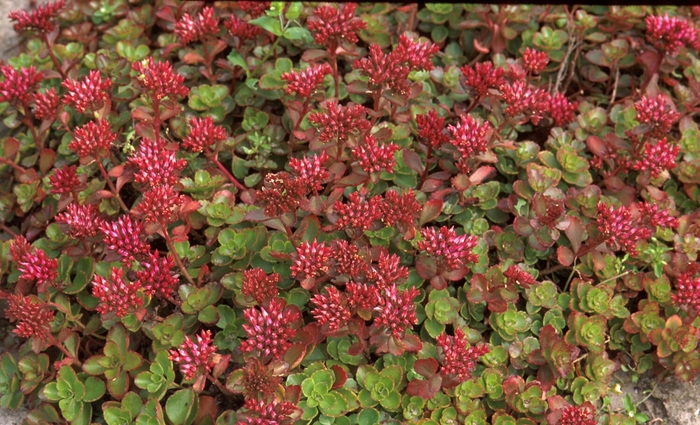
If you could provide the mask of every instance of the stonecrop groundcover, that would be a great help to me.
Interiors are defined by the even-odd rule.
[[[57,0],[8,16],[25,39],[21,54],[0,65],[0,201],[2,309],[21,345],[0,357],[0,407],[30,406],[26,424],[324,424],[416,424],[579,425],[643,423],[649,419],[628,403],[623,412],[611,408],[612,377],[619,369],[635,377],[649,371],[690,381],[700,370],[700,265],[700,130],[699,7],[638,7],[276,2],[215,2],[168,0]]]

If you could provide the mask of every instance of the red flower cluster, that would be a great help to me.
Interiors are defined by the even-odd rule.
[[[204,7],[201,13],[194,17],[188,14],[184,14],[180,20],[175,23],[174,31],[182,44],[186,45],[194,41],[204,41],[210,35],[215,36],[219,31],[219,20],[214,17],[214,7]]]
[[[418,115],[416,117],[416,123],[418,131],[418,136],[427,142],[428,145],[433,149],[437,149],[444,143],[449,142],[450,137],[444,130],[444,126],[445,118],[439,117],[437,111],[433,109],[426,114]]]
[[[406,290],[399,292],[396,285],[390,285],[383,289],[381,294],[377,300],[374,309],[379,314],[374,320],[373,326],[379,329],[387,327],[389,331],[395,338],[402,339],[408,327],[412,326],[418,323],[415,313],[416,309],[416,305],[413,301],[420,293],[419,289],[412,287]]]
[[[334,285],[330,285],[325,286],[326,294],[317,294],[312,297],[311,302],[317,307],[310,312],[318,323],[323,326],[328,325],[329,332],[335,332],[346,324],[352,316],[352,312],[348,307],[347,301]]]
[[[478,244],[478,238],[473,235],[457,235],[453,228],[443,226],[437,230],[433,227],[421,229],[421,233],[423,240],[417,243],[418,249],[426,252],[432,257],[437,257],[439,270],[453,271],[464,267],[464,262],[474,262],[478,261],[478,256],[471,251]]]
[[[493,62],[486,62],[476,63],[473,69],[467,65],[465,65],[460,69],[465,78],[464,85],[473,89],[477,98],[482,98],[487,94],[488,90],[500,87],[504,82],[504,75],[505,71],[501,68],[494,68]]]
[[[297,332],[296,328],[292,327],[301,317],[299,311],[293,306],[286,307],[286,301],[280,298],[275,298],[266,306],[260,306],[260,308],[249,308],[244,311],[244,316],[246,323],[242,326],[249,338],[241,342],[240,347],[241,351],[248,353],[255,352],[264,357],[270,356],[275,360],[280,359],[292,344],[289,340],[295,336]]]
[[[369,47],[369,56],[355,61],[352,66],[368,77],[369,83],[375,86],[386,87],[402,94],[408,93],[408,75],[413,70],[433,70],[432,58],[439,50],[439,46],[429,42],[425,43],[413,42],[405,35],[401,35],[397,46],[390,54],[385,54],[379,45],[373,43]]]
[[[289,159],[289,165],[299,179],[304,181],[309,190],[316,192],[323,190],[323,185],[328,181],[330,174],[328,170],[322,165],[330,159],[325,151],[320,154],[312,157],[305,157],[301,159],[293,158]]]
[[[467,348],[468,343],[465,334],[460,328],[456,328],[454,338],[443,333],[436,338],[436,342],[441,351],[441,373],[446,376],[452,376],[458,378],[460,382],[471,379],[472,373],[475,368],[478,357],[485,355],[490,351],[488,346],[484,344]]]
[[[281,402],[274,400],[270,402],[247,398],[243,407],[248,410],[238,416],[239,424],[244,425],[290,425],[295,421],[290,417],[298,408],[292,403],[287,401]]]
[[[58,114],[58,108],[60,104],[60,99],[55,89],[51,88],[42,93],[36,93],[34,96],[34,115],[37,120],[54,120]]]
[[[597,220],[598,229],[608,244],[613,246],[617,245],[630,254],[636,255],[636,245],[638,241],[646,239],[650,237],[652,232],[649,228],[642,225],[637,217],[633,217],[631,209],[627,207],[614,208],[613,206],[607,206],[601,202],[597,206],[598,215]]]
[[[139,289],[141,289],[139,282],[126,282],[123,277],[123,269],[112,267],[109,279],[106,279],[96,274],[93,281],[93,289],[92,294],[99,300],[97,311],[103,315],[113,313],[118,317],[122,318],[128,314],[134,309],[141,306],[143,302],[142,298],[138,294]]]
[[[649,136],[655,138],[661,138],[668,134],[672,126],[678,119],[680,114],[672,109],[667,103],[663,94],[659,94],[656,98],[645,96],[639,101],[634,104],[636,112],[636,118],[641,124],[645,124],[650,127]]]
[[[256,18],[261,16],[270,8],[271,2],[269,1],[239,1],[235,4],[237,4],[238,8],[250,14],[252,18]]]
[[[279,291],[277,285],[280,280],[280,275],[276,273],[268,275],[264,270],[256,267],[243,272],[242,281],[242,287],[241,294],[256,301],[258,305],[264,305],[269,301],[277,297]]]
[[[113,142],[117,140],[117,135],[113,132],[109,123],[106,119],[97,121],[91,121],[84,125],[75,129],[74,134],[74,138],[71,142],[68,147],[77,153],[81,158],[92,157],[97,159],[106,157],[110,149]]]
[[[553,120],[555,126],[563,127],[574,121],[576,111],[578,107],[578,102],[570,102],[563,93],[558,92],[553,95],[549,96],[547,111]]]
[[[400,265],[400,257],[394,254],[390,255],[383,251],[382,251],[377,262],[377,265],[372,268],[372,279],[376,284],[377,288],[382,289],[386,288],[392,285],[400,285],[409,276],[409,268]]]
[[[290,72],[285,73],[281,76],[282,80],[286,81],[288,84],[286,89],[287,93],[292,94],[296,93],[302,97],[307,98],[311,96],[311,95],[322,82],[325,76],[332,73],[332,70],[330,65],[326,63],[310,66],[302,71],[291,70]]]
[[[56,168],[53,175],[50,176],[51,192],[55,194],[70,193],[82,184],[81,183],[76,174],[77,166],[75,165],[67,166],[67,165],[62,168]]]
[[[310,189],[306,180],[294,177],[288,173],[284,172],[267,174],[265,177],[262,188],[256,192],[256,196],[259,201],[265,205],[265,214],[269,217],[275,217],[290,212],[295,212],[300,203],[305,197]]]
[[[135,181],[153,187],[164,185],[169,186],[173,186],[179,182],[179,174],[187,165],[186,160],[182,159],[177,160],[175,151],[167,150],[163,139],[157,140],[152,140],[143,137],[136,153],[128,159],[128,163],[135,165],[139,169],[134,177]]]
[[[421,207],[416,199],[415,192],[411,191],[407,191],[400,195],[394,190],[388,190],[384,195],[384,199],[379,205],[379,209],[381,213],[380,218],[385,225],[392,226],[397,225],[401,228],[408,228],[414,225],[415,218],[421,213]]]
[[[353,311],[363,311],[368,313],[371,315],[372,310],[375,308],[380,297],[379,289],[377,286],[353,282],[349,282],[346,286],[346,291],[349,297],[348,302]]]
[[[13,332],[23,338],[29,338],[34,337],[39,340],[46,341],[51,335],[51,322],[53,322],[55,316],[55,312],[51,310],[47,304],[39,299],[35,296],[24,296],[20,294],[11,294],[8,299],[9,303],[7,310],[5,312],[6,318],[13,322],[18,322]]]
[[[67,211],[56,216],[56,222],[68,224],[68,234],[74,238],[94,237],[99,231],[99,227],[103,220],[99,216],[99,206],[94,204],[88,205],[81,205],[74,202],[67,206]]]
[[[32,66],[28,68],[20,68],[18,71],[9,65],[0,65],[0,75],[4,76],[4,81],[0,81],[0,102],[8,102],[17,107],[27,107],[33,98],[32,94],[38,84],[43,81],[43,73]]]
[[[385,171],[389,173],[393,172],[393,168],[395,164],[394,153],[399,150],[399,146],[393,143],[386,143],[379,145],[374,136],[370,134],[364,138],[364,142],[351,149],[353,155],[362,169],[369,174],[376,172]]]
[[[169,298],[177,288],[179,283],[179,275],[170,271],[176,266],[173,258],[170,254],[161,257],[157,250],[153,253],[149,253],[147,258],[140,262],[142,269],[136,272],[136,280],[143,289],[146,294],[150,296],[155,296],[159,298]]]
[[[184,84],[184,76],[173,71],[172,65],[168,62],[155,62],[150,56],[142,61],[137,61],[132,64],[132,69],[138,73],[136,80],[138,86],[153,99],[161,100],[166,97],[175,101],[185,97],[189,93],[189,89]]]
[[[135,210],[143,216],[144,221],[151,223],[157,223],[164,226],[177,220],[177,216],[176,209],[186,203],[189,198],[179,193],[171,186],[156,186],[144,193],[139,204]]]
[[[361,105],[349,104],[346,106],[340,106],[337,102],[327,102],[321,112],[316,112],[309,114],[308,121],[320,128],[319,140],[324,143],[330,142],[336,140],[339,142],[345,142],[351,133],[363,133],[367,131],[371,128],[371,124],[365,117],[365,108]]]
[[[249,357],[246,361],[246,366],[242,368],[241,389],[246,399],[261,400],[272,400],[282,381],[281,377],[276,375],[274,369],[266,366],[254,357]]]
[[[658,49],[670,55],[675,55],[684,46],[688,46],[696,50],[700,50],[700,40],[698,37],[698,31],[691,22],[674,17],[670,17],[666,14],[663,16],[647,16],[645,21],[647,28],[647,40],[653,44]]]
[[[584,403],[588,405],[572,406],[563,409],[562,413],[557,425],[595,425],[598,423],[596,419],[595,407],[588,403]]]
[[[504,84],[500,86],[501,95],[507,106],[505,112],[508,117],[515,117],[524,114],[533,124],[537,125],[542,118],[544,114],[550,110],[550,96],[546,91],[540,88],[529,86],[525,80],[518,80],[512,83]]]
[[[36,281],[39,292],[43,292],[47,285],[54,283],[58,275],[58,261],[55,259],[49,259],[43,250],[34,248],[29,244],[24,236],[17,236],[12,242],[9,249],[10,257],[16,265],[17,269],[20,273],[20,279],[27,281]]]
[[[93,112],[99,109],[103,106],[104,102],[110,100],[110,89],[113,82],[109,79],[102,80],[99,70],[91,70],[87,76],[78,81],[72,79],[68,79],[62,82],[62,86],[68,91],[63,98],[63,103],[74,107],[78,113],[85,113],[85,111]]]
[[[214,124],[212,117],[208,116],[204,118],[193,117],[189,119],[190,133],[183,141],[183,147],[193,152],[201,152],[208,149],[211,145],[219,142],[227,138],[227,133],[224,127],[220,126]]]
[[[307,21],[308,29],[314,33],[316,43],[324,45],[329,52],[334,53],[341,40],[346,40],[353,44],[358,42],[356,32],[366,28],[365,22],[361,19],[354,16],[357,4],[353,3],[346,3],[342,10],[329,6],[320,6],[315,10],[313,15]]]
[[[381,197],[373,197],[368,200],[360,196],[359,192],[353,192],[349,197],[349,201],[345,204],[340,201],[335,201],[334,208],[338,218],[335,224],[337,229],[351,229],[352,231],[361,233],[371,228],[373,222],[381,217],[381,211],[379,208],[381,201]]]
[[[262,28],[251,24],[233,15],[231,15],[229,19],[223,23],[224,25],[232,36],[237,37],[242,44],[245,40],[253,39],[262,33]]]
[[[330,260],[333,250],[323,242],[318,243],[315,239],[311,243],[304,241],[297,246],[294,262],[290,268],[293,277],[301,277],[305,279],[317,277],[328,270],[328,261]]]
[[[672,169],[676,167],[676,159],[679,153],[679,147],[670,144],[665,137],[653,145],[648,141],[644,147],[644,155],[631,164],[630,169],[644,172],[649,171],[652,178],[657,178],[660,174],[666,170]]]
[[[54,21],[59,10],[63,8],[65,4],[65,0],[59,0],[46,3],[29,12],[22,10],[12,11],[8,16],[11,21],[16,22],[13,27],[17,33],[25,30],[36,30],[45,33],[50,33],[55,27]]]
[[[700,314],[700,278],[696,278],[695,276],[700,268],[699,263],[691,263],[686,269],[686,270],[677,277],[677,283],[678,289],[677,293],[672,295],[673,302],[678,305],[687,305],[695,309]]]
[[[506,285],[517,285],[522,287],[525,289],[536,283],[535,278],[530,274],[519,267],[515,265],[511,265],[503,274],[507,281]]]
[[[523,61],[523,65],[526,71],[536,74],[542,71],[548,65],[549,59],[546,52],[541,52],[527,47],[522,57]]]
[[[459,122],[456,126],[450,125],[447,127],[453,137],[450,141],[457,149],[460,153],[463,161],[476,156],[487,151],[488,141],[486,137],[487,133],[492,127],[487,121],[480,123],[470,115],[462,115]]]
[[[150,248],[149,244],[142,240],[144,225],[141,221],[136,221],[129,215],[122,215],[115,221],[109,222],[105,221],[100,225],[100,229],[105,235],[104,242],[108,249],[115,251],[122,256],[123,261],[128,265],[140,254],[146,254],[150,252]]]
[[[334,241],[332,257],[335,263],[335,272],[339,275],[346,275],[352,279],[359,279],[366,275],[369,269],[369,265],[360,253],[360,251],[357,246],[341,239]]]
[[[677,228],[680,224],[678,219],[670,216],[670,211],[667,209],[660,210],[658,204],[642,203],[637,205],[644,221],[648,221],[649,225],[653,227],[659,226],[665,228]]]
[[[205,330],[196,336],[196,342],[191,339],[190,336],[186,336],[182,345],[176,350],[171,350],[169,356],[170,360],[180,365],[180,370],[186,380],[193,380],[197,374],[202,375],[210,373],[216,363],[214,356],[216,352],[216,348],[213,344],[211,331]]]

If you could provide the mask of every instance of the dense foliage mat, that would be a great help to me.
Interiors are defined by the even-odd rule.
[[[32,406],[27,424],[398,424],[632,424],[648,420],[628,399],[623,413],[609,407],[613,373],[621,368],[635,376],[650,370],[690,381],[700,370],[698,343],[700,219],[700,110],[699,7],[518,6],[232,2],[116,0],[61,0],[9,16],[26,39],[21,54],[0,67],[0,205],[2,297],[5,315],[23,342],[18,354],[0,356],[0,407]]]

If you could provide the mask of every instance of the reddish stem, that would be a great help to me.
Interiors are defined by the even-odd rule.
[[[54,346],[55,346],[65,354],[68,358],[72,359],[74,363],[78,366],[82,366],[82,363],[69,352],[53,335],[49,334],[48,339],[50,343]]]
[[[288,143],[288,156],[291,158],[293,151],[294,144],[295,138],[295,133],[298,129],[301,123],[308,112],[309,108],[310,98],[307,98],[304,103],[303,107],[298,120],[295,124],[290,135],[290,139]]]
[[[429,145],[426,157],[426,162],[423,173],[422,173],[420,182],[418,186],[419,190],[423,185],[428,174],[430,166],[430,162],[432,158],[432,155],[433,149],[432,145]]]
[[[179,268],[183,275],[186,279],[191,285],[196,286],[195,282],[189,274],[180,257],[175,248],[174,243],[168,232],[167,228],[163,227],[163,235],[166,241],[166,243],[176,262]]]
[[[67,77],[60,64],[59,63],[52,50],[52,45],[47,35],[48,34],[41,32],[42,38],[45,43],[47,47],[48,53],[55,67],[64,81]]]
[[[130,209],[125,205],[112,181],[104,167],[101,162],[97,159],[97,164],[111,191],[117,200],[123,212],[128,213]]]
[[[0,222],[0,230],[1,230],[15,238],[19,235],[13,231],[8,227],[5,224],[5,223]]]
[[[217,167],[227,178],[233,185],[241,191],[247,190],[247,188],[234,177],[223,165],[218,159],[218,149],[212,154],[207,151],[207,155],[208,159],[214,163]]]
[[[2,163],[8,165],[17,171],[21,173],[25,173],[27,170],[11,161],[5,158],[1,157],[0,158],[0,163]]]

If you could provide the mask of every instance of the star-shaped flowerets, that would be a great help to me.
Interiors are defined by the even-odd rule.
[[[649,171],[652,178],[657,178],[662,173],[667,170],[676,168],[676,159],[680,151],[679,146],[670,144],[665,137],[654,144],[647,142],[644,146],[644,154],[629,166],[631,169],[644,172]]]
[[[185,13],[175,24],[174,32],[182,44],[186,45],[195,41],[204,41],[209,36],[215,36],[219,31],[219,20],[214,17],[214,7],[204,7],[202,11],[195,17]]]
[[[412,287],[403,291],[399,291],[396,285],[393,284],[384,288],[378,296],[374,310],[379,314],[374,320],[373,326],[379,329],[385,328],[393,336],[398,339],[402,339],[407,329],[418,323],[418,320],[415,314],[416,306],[413,301],[420,293],[419,289]]]
[[[69,144],[69,148],[77,153],[79,157],[84,158],[90,157],[99,158],[107,156],[113,142],[117,140],[117,135],[113,132],[109,123],[106,119],[97,121],[91,121],[84,125],[75,129],[73,141]]]
[[[4,81],[0,81],[0,102],[8,102],[17,107],[26,108],[33,98],[33,93],[36,88],[43,80],[43,73],[32,66],[25,68],[16,69],[9,65],[0,65],[0,75],[4,77]]]
[[[340,292],[334,285],[326,285],[325,290],[326,294],[317,294],[312,297],[311,301],[315,306],[311,313],[318,323],[323,326],[327,325],[329,333],[335,332],[349,321],[353,314],[348,307],[347,299],[344,294]]]
[[[678,291],[672,295],[673,302],[678,305],[686,305],[696,310],[699,315],[700,313],[700,278],[696,277],[695,276],[700,268],[700,264],[696,263],[693,263],[688,266],[684,272],[678,275],[677,282]]]
[[[281,79],[287,82],[287,93],[292,94],[296,93],[302,97],[307,98],[311,96],[311,95],[322,82],[326,75],[331,74],[332,70],[328,63],[311,65],[302,71],[292,70],[289,72],[282,74]]]
[[[19,336],[25,338],[29,338],[33,337],[39,340],[45,341],[51,337],[51,323],[54,319],[55,313],[46,303],[35,296],[24,296],[20,294],[11,294],[8,299],[9,304],[5,314],[8,319],[13,322],[18,322],[13,332]]]
[[[485,355],[489,352],[489,348],[485,343],[467,348],[468,342],[464,333],[461,329],[456,328],[454,338],[443,333],[436,338],[437,345],[441,351],[441,373],[446,376],[454,377],[461,382],[471,379],[478,357]]]
[[[92,204],[89,205],[85,204],[81,205],[76,203],[72,203],[67,206],[67,211],[56,216],[56,222],[61,223],[65,223],[68,227],[68,234],[74,238],[94,237],[98,232],[102,219],[99,215],[99,209],[98,205]]]
[[[323,45],[330,50],[334,50],[342,39],[354,44],[358,42],[357,31],[367,28],[365,22],[360,18],[354,16],[357,4],[353,3],[346,3],[342,8],[338,8],[330,6],[319,6],[308,20],[308,28],[314,35],[316,43]]]
[[[100,71],[92,70],[84,77],[79,80],[68,79],[62,82],[62,85],[67,91],[63,98],[63,103],[70,106],[74,107],[77,112],[82,113],[88,112],[91,113],[101,108],[105,102],[110,99],[110,89],[112,85],[112,81],[108,78],[102,79]]]
[[[175,350],[171,350],[169,358],[180,366],[180,370],[185,379],[192,380],[198,375],[203,375],[211,372],[216,363],[213,356],[216,352],[216,347],[213,343],[211,331],[205,330],[200,332],[196,337],[196,343],[190,336],[186,336],[183,344]]]
[[[658,49],[662,50],[670,55],[675,55],[684,46],[688,46],[696,50],[700,50],[700,39],[698,36],[698,31],[694,26],[692,22],[675,17],[671,17],[666,14],[663,16],[657,16],[651,15],[646,17],[645,21],[647,29],[646,38]]]
[[[18,236],[10,243],[10,257],[15,264],[20,274],[19,278],[25,281],[33,282],[37,283],[39,292],[45,291],[47,286],[54,283],[58,276],[58,263],[57,259],[50,259],[43,250],[34,248],[29,244],[24,236]]]
[[[11,12],[8,16],[11,21],[15,22],[14,26],[15,32],[21,32],[25,30],[36,30],[43,33],[50,33],[55,27],[55,20],[58,13],[65,5],[65,0],[58,0],[53,2],[48,2],[37,7],[31,11],[20,10]]]
[[[96,274],[93,281],[93,288],[92,295],[98,299],[97,311],[103,315],[114,313],[117,317],[122,318],[133,311],[136,308],[142,306],[143,300],[137,293],[141,287],[139,282],[131,282],[125,281],[123,276],[124,270],[120,268],[112,267],[109,278],[105,278]]]
[[[300,312],[296,306],[287,306],[285,299],[275,298],[269,302],[267,306],[249,308],[244,311],[245,322],[242,326],[248,338],[241,342],[240,349],[245,353],[254,353],[265,358],[271,357],[274,361],[280,359],[292,345],[289,340],[297,334],[296,324],[301,318]]]
[[[446,271],[451,271],[459,269],[467,262],[474,262],[478,260],[478,256],[471,251],[477,245],[478,241],[477,237],[473,235],[457,235],[454,229],[443,226],[438,229],[431,227],[422,229],[421,233],[423,240],[418,243],[418,249],[424,251],[432,257],[436,258],[438,262],[438,269],[446,268]]]
[[[141,87],[143,91],[154,99],[160,100],[166,97],[175,101],[184,97],[189,93],[189,89],[184,84],[184,76],[178,73],[173,71],[172,65],[168,62],[155,62],[150,56],[142,61],[137,61],[132,64],[132,69],[138,73],[136,80],[136,85]]]

